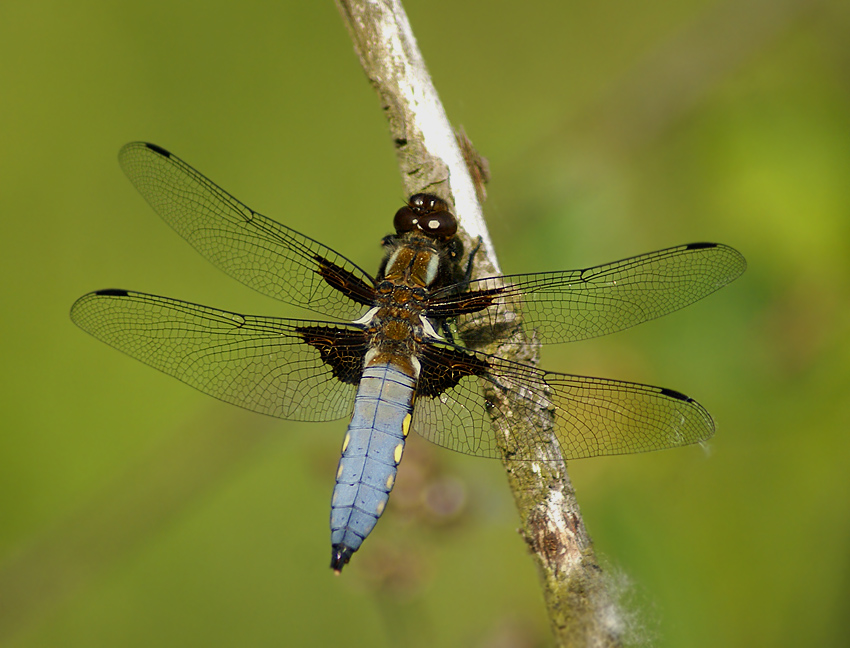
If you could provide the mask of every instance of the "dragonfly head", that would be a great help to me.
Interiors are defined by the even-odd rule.
[[[439,240],[446,241],[454,237],[457,232],[457,219],[449,212],[447,203],[439,197],[429,194],[420,193],[411,196],[407,205],[398,210],[394,218],[394,226],[398,235],[416,231]]]

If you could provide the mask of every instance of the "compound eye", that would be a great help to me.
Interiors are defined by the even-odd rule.
[[[454,216],[449,212],[447,203],[435,195],[421,193],[412,195],[408,202],[408,205],[398,210],[394,218],[394,226],[398,235],[417,230],[433,238],[449,240],[457,233],[457,222]]]
[[[402,234],[417,229],[418,216],[408,205],[399,209],[395,214],[393,224],[397,234]]]
[[[419,229],[431,237],[441,239],[447,240],[453,237],[457,232],[457,222],[454,216],[448,211],[438,211],[419,217],[418,222]]]
[[[408,202],[408,206],[418,213],[426,213],[440,211],[448,211],[448,206],[446,202],[440,198],[431,194],[420,193],[412,195]]]
[[[419,213],[425,212],[433,210],[434,201],[438,200],[435,196],[428,194],[420,193],[412,195],[408,202],[408,206],[415,211]]]

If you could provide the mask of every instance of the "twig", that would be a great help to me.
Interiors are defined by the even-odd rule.
[[[380,98],[396,149],[404,186],[408,195],[419,192],[429,192],[448,199],[470,240],[482,239],[482,249],[494,271],[498,271],[495,254],[476,195],[476,190],[459,145],[431,80],[401,4],[396,1],[336,1],[347,26],[363,68]]]
[[[469,173],[454,134],[438,98],[399,0],[336,0],[364,69],[379,96],[397,149],[403,181],[408,194],[424,191],[436,193],[453,204],[462,227],[470,237],[466,242],[482,237],[483,272],[496,273],[498,268]],[[504,463],[522,523],[521,531],[538,564],[551,625],[560,646],[619,646],[622,626],[615,606],[609,596],[588,535],[563,461],[512,461],[505,458]],[[536,347],[526,344],[500,345],[498,355],[536,363]],[[522,420],[534,420],[542,431],[552,432],[551,413],[520,411],[521,403],[509,404]],[[550,433],[552,447],[539,449],[541,457],[551,457],[558,445]]]

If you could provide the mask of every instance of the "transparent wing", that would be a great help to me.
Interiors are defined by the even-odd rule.
[[[496,434],[509,439],[507,447],[516,459],[526,460],[557,457],[548,450],[550,439],[534,425],[548,412],[554,414],[554,432],[560,446],[560,454],[566,459],[645,452],[682,446],[708,440],[714,433],[714,424],[708,412],[694,400],[676,391],[634,383],[548,372],[481,353],[466,354],[475,359],[467,372],[455,361],[454,369],[461,377],[454,386],[434,396],[417,395],[412,426],[422,436],[436,444],[461,453],[487,457],[500,457]],[[516,406],[503,406],[498,396],[507,393],[515,400]]]
[[[173,154],[152,144],[134,142],[124,146],[119,153],[120,165],[132,183],[157,213],[201,254],[229,275],[260,292],[285,302],[343,320],[354,320],[364,312],[364,304],[370,305],[374,282],[368,274],[343,256],[315,241],[250,209]]]
[[[341,375],[322,360],[325,350],[317,339],[339,339],[340,349],[354,360],[365,351],[365,337],[361,329],[352,325],[247,316],[148,294],[119,290],[92,292],[80,298],[72,307],[71,319],[86,332],[127,354],[211,396],[253,411],[291,420],[314,421],[334,420],[349,414],[353,406],[356,387],[353,374],[359,379],[359,366],[354,367],[350,376]]]
[[[723,244],[697,243],[670,248],[583,270],[507,276],[471,281],[468,292],[454,295],[452,287],[439,291],[429,302],[429,313],[433,318],[457,317],[460,332],[471,331],[470,339],[498,337],[498,332],[521,317],[524,327],[535,330],[541,342],[554,343],[582,340],[620,331],[679,309],[701,299],[736,279],[746,268],[746,261],[739,252]],[[482,309],[468,314],[478,306]],[[475,333],[481,326],[484,332]]]

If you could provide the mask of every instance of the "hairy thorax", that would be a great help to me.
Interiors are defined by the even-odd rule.
[[[376,306],[370,313],[367,328],[372,350],[366,360],[368,364],[390,361],[417,376],[418,372],[414,367],[416,356],[424,338],[437,336],[432,326],[423,315],[427,295],[436,277],[441,255],[431,244],[409,245],[392,250],[389,254],[385,273],[377,288]]]

